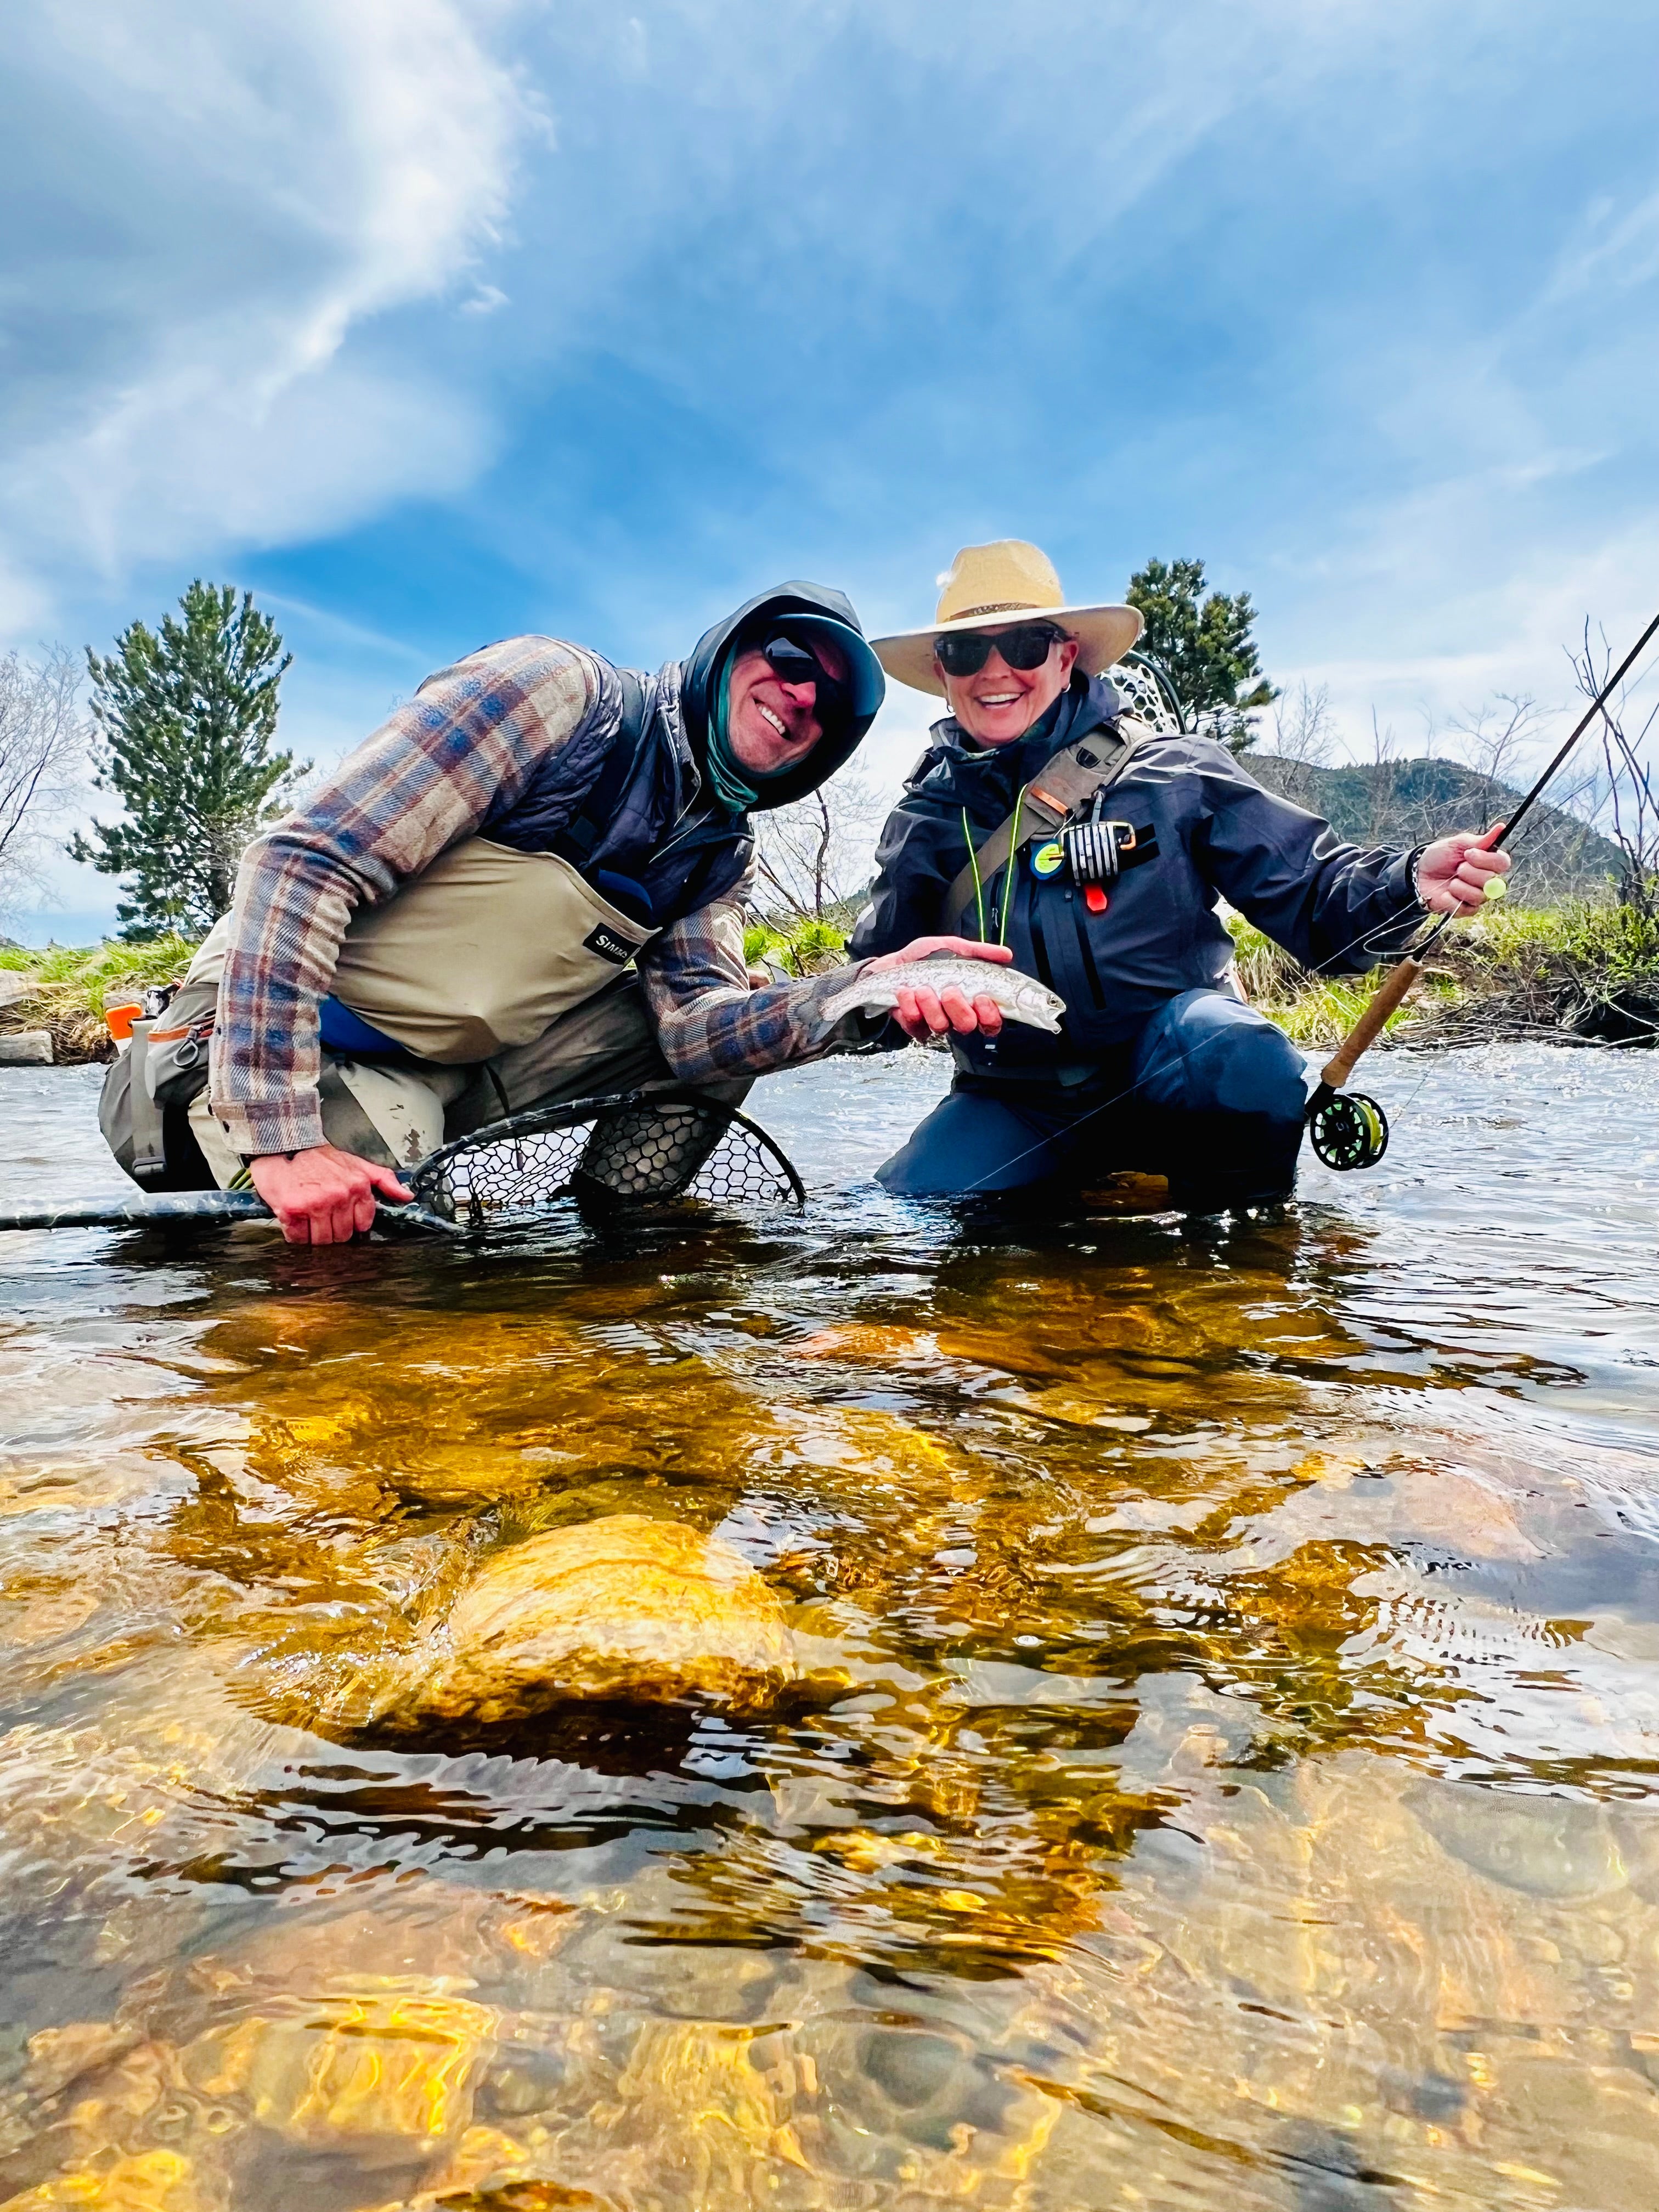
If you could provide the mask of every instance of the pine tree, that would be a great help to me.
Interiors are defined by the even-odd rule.
[[[1202,562],[1179,558],[1170,563],[1153,558],[1131,579],[1127,598],[1146,617],[1139,650],[1163,665],[1192,721],[1237,752],[1250,742],[1248,714],[1269,703],[1279,693],[1264,679],[1251,631],[1256,613],[1248,593],[1203,595],[1206,578]],[[1253,678],[1260,678],[1247,693],[1241,689]]]
[[[123,937],[132,941],[170,932],[199,937],[230,907],[239,855],[251,837],[282,811],[294,784],[309,765],[273,750],[280,679],[292,660],[270,619],[254,607],[251,593],[195,580],[180,597],[181,619],[164,616],[158,635],[137,621],[120,635],[111,657],[86,654],[93,684],[92,712],[103,739],[103,756],[94,782],[119,797],[126,818],[112,826],[94,823],[91,841],[76,836],[70,848],[75,858],[131,883],[117,910]]]

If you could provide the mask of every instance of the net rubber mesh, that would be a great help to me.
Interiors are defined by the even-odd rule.
[[[1165,691],[1151,669],[1140,662],[1118,662],[1104,671],[1105,678],[1114,686],[1128,711],[1138,720],[1163,736],[1182,734],[1182,724],[1170,695]]]
[[[736,1110],[694,1097],[663,1092],[578,1101],[493,1123],[434,1153],[408,1178],[420,1204],[465,1226],[479,1230],[531,1224],[562,1200],[574,1198],[585,1212],[605,1215],[644,1212],[684,1201],[701,1201],[722,1209],[800,1208],[805,1194],[793,1165],[766,1133]]]

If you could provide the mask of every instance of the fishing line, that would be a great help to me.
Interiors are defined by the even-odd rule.
[[[1400,1126],[1408,1115],[1434,1071],[1431,1061],[1404,1105],[1396,1109],[1392,1118],[1395,1127]]]

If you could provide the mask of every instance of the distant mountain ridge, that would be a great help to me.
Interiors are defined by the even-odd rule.
[[[1330,769],[1279,755],[1249,750],[1239,756],[1242,763],[1262,785],[1328,820],[1340,836],[1362,846],[1415,846],[1455,830],[1480,829],[1502,817],[1522,794],[1456,761],[1431,756]],[[1622,858],[1617,846],[1565,810],[1541,802],[1531,811],[1519,836],[1512,885],[1516,896],[1533,905],[1602,890],[1620,877]]]

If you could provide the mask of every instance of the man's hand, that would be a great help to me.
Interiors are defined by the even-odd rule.
[[[908,1036],[917,1042],[953,1030],[964,1036],[978,1032],[990,1039],[997,1036],[1004,1024],[1001,1011],[991,999],[977,995],[970,1001],[960,987],[939,993],[925,987],[908,987],[900,990],[894,1016]],[[896,951],[873,959],[866,963],[864,973],[875,973],[924,959],[934,953],[947,953],[1003,964],[1012,962],[1013,953],[1005,947],[945,935],[921,938]]]
[[[276,1154],[253,1158],[248,1170],[255,1190],[273,1212],[290,1244],[322,1245],[347,1242],[374,1226],[376,1192],[397,1201],[408,1202],[412,1196],[391,1170],[328,1144],[286,1155]]]
[[[1419,890],[1424,905],[1439,914],[1461,914],[1480,907],[1485,900],[1488,884],[1506,875],[1513,864],[1510,854],[1490,849],[1506,825],[1500,823],[1480,836],[1458,832],[1428,845],[1419,857],[1417,874]]]

